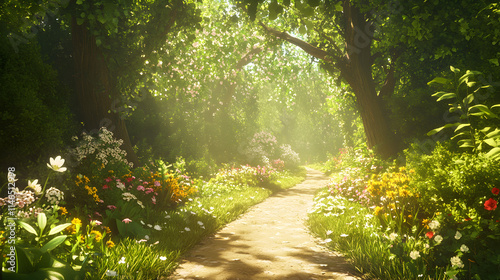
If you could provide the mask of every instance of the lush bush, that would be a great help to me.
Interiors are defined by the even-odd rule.
[[[329,187],[328,192],[322,194],[317,198],[316,207],[311,217],[315,231],[330,242],[334,241],[335,248],[339,248],[355,261],[358,266],[370,275],[383,279],[417,279],[421,277],[435,279],[498,279],[500,275],[499,267],[500,243],[500,215],[497,209],[500,190],[500,163],[482,153],[474,154],[452,152],[447,144],[438,143],[432,154],[425,154],[418,150],[418,145],[406,152],[406,167],[389,169],[385,172],[366,177],[366,161],[361,157],[355,168],[346,169]],[[361,230],[356,227],[346,227],[341,224],[345,219],[348,224],[355,223],[360,227],[364,224],[365,229]],[[332,237],[342,234],[344,238]],[[323,223],[323,227],[314,223]]]
[[[252,165],[269,166],[274,160],[280,160],[284,162],[285,167],[289,169],[298,167],[300,163],[300,156],[292,149],[290,145],[286,144],[279,145],[277,139],[271,133],[265,132],[259,132],[261,133],[256,133],[250,141],[244,152],[247,159]]]
[[[19,51],[15,52],[10,43],[7,36],[0,36],[0,84],[2,88],[0,94],[0,146],[2,153],[0,164],[3,170],[15,163],[24,162],[23,168],[29,169],[28,163],[43,161],[51,155],[62,148],[75,130],[74,120],[69,108],[69,94],[59,83],[57,79],[57,72],[48,64],[43,61],[39,51],[39,47],[36,41],[19,45]],[[18,166],[19,173],[22,166]]]

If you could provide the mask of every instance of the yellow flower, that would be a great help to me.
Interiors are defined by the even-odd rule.
[[[92,235],[93,233],[95,236],[95,240],[99,242],[102,238],[102,235],[99,231],[93,230],[89,233]]]
[[[61,215],[63,216],[68,214],[68,212],[66,208],[64,207],[60,207],[59,211],[60,209],[61,211]]]
[[[377,215],[375,216],[379,215],[379,213],[384,209],[382,207],[378,206],[376,207],[375,207],[374,211],[374,215]]]
[[[109,227],[105,226],[104,227],[104,228],[107,234],[110,234],[111,233],[111,229]]]
[[[113,241],[110,240],[106,242],[106,246],[109,248],[113,248],[115,245]]]
[[[81,220],[78,218],[73,218],[71,222],[73,225],[80,225],[81,227],[82,223]]]

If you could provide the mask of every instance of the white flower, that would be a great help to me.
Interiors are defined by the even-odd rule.
[[[119,264],[125,264],[125,257],[121,257],[121,258],[118,263]]]
[[[442,242],[443,238],[441,235],[436,235],[434,238],[434,239],[438,244]]]
[[[53,187],[52,187],[47,190],[45,195],[47,199],[48,202],[52,204],[59,204],[60,201],[64,199],[64,193],[58,189]]]
[[[28,184],[27,188],[30,188],[34,190],[36,194],[40,194],[42,190],[40,184],[38,184],[38,180],[37,179],[33,181],[28,180]]]
[[[188,232],[190,231],[190,228],[186,227],[185,226],[185,231],[189,231]]]
[[[54,160],[51,156],[50,161],[50,165],[48,162],[47,165],[48,167],[55,171],[59,172],[63,172],[67,170],[67,168],[61,166],[64,164],[65,160],[60,157],[62,156],[57,156]]]
[[[464,265],[459,256],[455,256],[450,259],[451,261],[451,265],[455,267],[462,268],[464,267]]]
[[[155,230],[160,231],[162,230],[161,226],[157,225],[155,225],[154,228]]]
[[[198,221],[197,223],[201,226],[203,226],[204,225],[202,221]]]
[[[116,184],[117,188],[118,188],[122,190],[126,189],[125,188],[125,185],[121,182],[117,182],[117,186]]]
[[[333,231],[329,230],[325,232],[327,233],[326,234],[327,236],[333,233]]]
[[[328,238],[323,241],[326,243],[332,242],[332,239]]]
[[[147,241],[148,240],[150,239],[149,235],[145,235],[144,237]]]
[[[459,240],[462,236],[462,234],[458,231],[457,231],[454,237],[455,237],[455,239]]]
[[[469,250],[469,248],[464,244],[462,244],[460,248],[460,251],[464,252],[468,252]]]
[[[344,237],[348,237],[348,235],[346,234],[342,234],[339,236]]]
[[[106,276],[109,276],[114,277],[118,275],[116,271],[108,270],[106,270]]]
[[[165,261],[167,258],[164,256],[160,256],[159,259],[163,261]]]
[[[414,260],[415,260],[420,257],[420,253],[418,251],[414,250],[410,252],[410,257]]]
[[[430,222],[429,223],[428,225],[430,229],[435,230],[439,228],[440,224],[438,221],[434,220]]]
[[[389,239],[392,241],[396,240],[396,239],[398,236],[398,234],[396,233],[392,233],[389,235]]]

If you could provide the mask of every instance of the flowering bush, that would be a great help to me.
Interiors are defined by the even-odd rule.
[[[366,186],[367,182],[362,178],[357,178],[348,172],[346,172],[345,175],[342,172],[341,175],[342,179],[338,180],[332,180],[327,186],[330,192],[334,196],[341,196],[345,198],[359,203],[368,207],[373,205],[371,201],[371,196],[368,191]]]
[[[244,152],[249,163],[255,166],[259,165],[262,166],[272,166],[273,161],[280,160],[284,162],[285,167],[290,168],[296,168],[300,163],[300,156],[290,147],[292,146],[286,144],[282,145],[278,145],[277,139],[271,133],[265,132],[260,132],[255,134],[248,144],[246,149]]]
[[[76,147],[70,151],[72,158],[76,161],[75,172],[87,175],[92,179],[106,177],[109,170],[113,170],[119,173],[126,172],[126,170],[133,167],[133,164],[128,162],[126,158],[126,152],[119,147],[123,144],[123,140],[114,138],[112,132],[103,127],[99,131],[97,136],[93,136],[84,133],[80,139],[74,135],[73,139],[76,143]]]
[[[299,154],[294,151],[291,147],[290,145],[286,144],[280,146],[279,151],[280,149],[280,153],[279,157],[284,161],[287,168],[293,168],[298,167],[300,163],[300,159]]]

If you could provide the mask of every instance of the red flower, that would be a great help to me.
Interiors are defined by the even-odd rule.
[[[495,195],[498,195],[500,193],[500,189],[495,187],[490,191]]]
[[[426,233],[426,236],[430,239],[434,236],[434,232],[430,231]]]
[[[485,209],[491,211],[496,209],[497,207],[497,201],[491,198],[487,200],[484,204]]]

